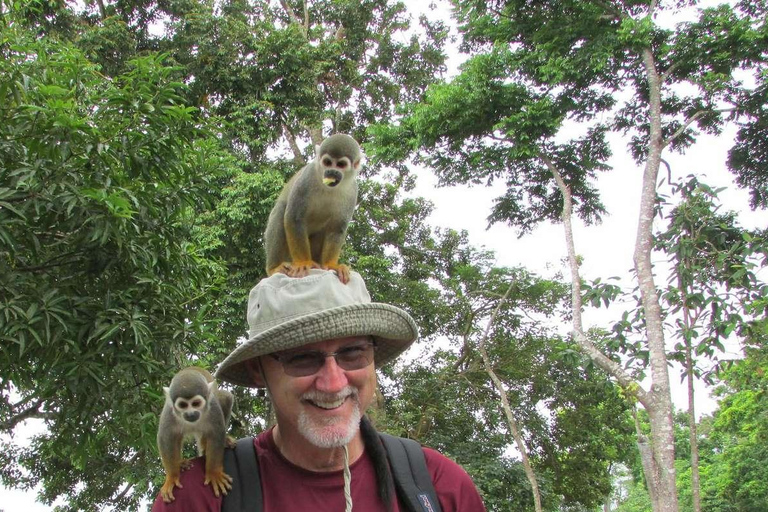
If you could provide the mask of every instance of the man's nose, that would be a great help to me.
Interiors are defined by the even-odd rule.
[[[338,365],[334,357],[325,357],[324,363],[316,375],[316,388],[320,391],[331,393],[339,392],[343,388],[348,385],[348,380],[344,370]]]

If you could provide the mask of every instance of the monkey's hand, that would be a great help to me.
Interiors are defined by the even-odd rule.
[[[336,272],[339,279],[343,284],[347,284],[350,279],[350,267],[344,264],[327,264],[324,268],[328,270],[333,270]]]
[[[206,473],[204,484],[206,485],[210,484],[216,497],[218,497],[222,494],[226,495],[232,487],[232,477],[223,472],[223,468],[216,468]]]
[[[300,261],[295,261],[290,265],[290,269],[287,273],[290,277],[299,278],[307,276],[309,272],[309,270],[323,268],[319,264],[311,260],[302,260]]]
[[[186,471],[192,467],[193,465],[193,459],[185,459],[181,461],[180,466],[181,471]]]
[[[228,448],[235,448],[237,443],[237,441],[232,437],[228,435],[225,438],[225,443]]]
[[[165,482],[164,483],[160,490],[161,497],[165,503],[169,503],[175,500],[173,493],[174,486],[181,488],[183,488],[179,478],[179,474],[172,475],[170,474],[166,474]]]

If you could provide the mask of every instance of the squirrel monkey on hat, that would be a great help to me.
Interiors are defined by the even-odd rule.
[[[205,484],[211,485],[215,495],[226,494],[231,487],[232,478],[223,471],[224,446],[234,446],[235,442],[226,433],[234,399],[230,392],[219,389],[211,374],[202,368],[192,366],[180,370],[173,378],[169,387],[164,388],[165,402],[160,418],[157,438],[157,442],[166,477],[160,491],[163,500],[167,503],[174,501],[173,490],[174,486],[182,487],[179,478],[182,469],[186,469],[188,461],[182,460],[182,450],[185,438],[195,437],[199,455],[205,455]]]
[[[361,167],[362,156],[359,145],[351,136],[344,134],[335,134],[324,140],[316,151],[316,158],[305,166],[287,182],[270,214],[264,236],[268,275],[281,272],[293,277],[304,277],[312,267],[336,271],[339,278],[345,285],[349,280],[349,266],[338,263],[347,228],[357,202],[357,185],[356,176]]]

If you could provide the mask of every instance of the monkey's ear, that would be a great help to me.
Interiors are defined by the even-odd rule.
[[[322,147],[318,144],[316,144],[315,147],[315,157],[318,162],[320,158],[320,147]]]
[[[218,388],[217,384],[215,380],[214,380],[208,383],[208,390],[209,394],[216,391]]]
[[[170,391],[169,387],[163,387],[164,394],[166,398],[170,400]]]

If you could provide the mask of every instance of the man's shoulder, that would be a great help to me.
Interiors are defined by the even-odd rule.
[[[436,450],[428,447],[422,447],[425,457],[428,470],[431,476],[437,494],[444,511],[453,511],[460,510],[466,512],[479,512],[485,509],[478,491],[472,479],[462,466]]]
[[[173,491],[175,500],[166,504],[158,493],[152,508],[152,512],[219,512],[221,508],[221,498],[215,496],[210,485],[204,485],[205,475],[204,460],[201,456],[190,461],[190,467],[182,471],[180,477],[181,487],[175,487]]]
[[[421,446],[424,453],[427,465],[431,473],[433,473],[433,481],[436,474],[440,476],[444,473],[450,476],[454,475],[459,476],[465,475],[469,477],[465,470],[457,463],[437,450],[425,446]]]

